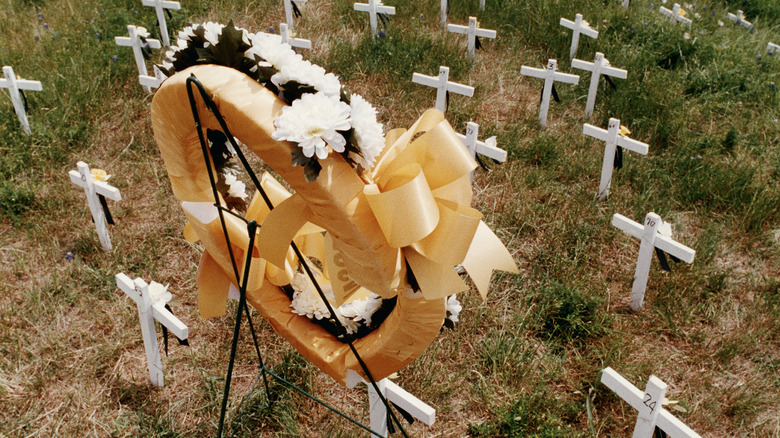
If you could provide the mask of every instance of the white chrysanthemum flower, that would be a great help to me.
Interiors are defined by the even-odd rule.
[[[145,38],[149,38],[150,35],[148,30],[144,27],[137,27],[136,30],[136,35],[139,37]]]
[[[326,73],[315,83],[313,84],[315,88],[320,92],[325,94],[329,96],[333,96],[340,97],[341,90],[341,86],[340,82],[338,78],[335,74],[331,73]],[[324,68],[322,71],[325,72]]]
[[[221,35],[223,29],[225,25],[219,23],[211,22],[207,22],[202,25],[205,31],[204,36],[208,43],[215,45],[217,44]],[[204,44],[204,47],[208,47],[208,44]]]
[[[233,173],[225,172],[225,182],[228,187],[228,196],[233,197],[240,198],[245,200],[247,198],[246,187],[245,183],[237,179],[237,177]]]
[[[257,33],[252,40],[252,48],[247,51],[248,56],[255,53],[265,60],[278,71],[285,65],[297,62],[303,61],[302,55],[295,53],[289,44],[281,43],[281,37],[277,35],[264,33]],[[254,60],[252,56],[249,57]]]
[[[449,314],[448,318],[453,322],[458,322],[458,316],[462,309],[461,303],[456,299],[456,294],[452,294],[454,295],[449,296],[447,300],[446,309]]]
[[[177,35],[179,40],[177,44],[182,47],[186,46],[187,41],[191,41],[195,35],[194,31],[196,26],[188,26],[181,30]],[[183,46],[181,41],[184,41],[185,43]]]
[[[305,94],[290,106],[283,109],[282,115],[275,120],[274,124],[277,129],[272,135],[273,140],[284,140],[298,143],[306,157],[311,157],[316,154],[317,158],[322,159],[327,158],[329,145],[335,152],[343,152],[347,141],[338,131],[345,131],[350,129],[350,107],[335,97],[325,95],[321,93],[313,94]]]
[[[301,84],[311,85],[317,90],[329,96],[339,97],[341,86],[336,76],[332,74],[326,74],[325,69],[307,60],[297,59],[283,65],[279,68],[279,72],[272,76],[271,81],[278,87],[282,88],[288,82],[297,82]]]
[[[357,321],[345,316],[341,315],[338,310],[335,310],[337,317],[342,325],[345,329],[348,334],[354,334],[358,332],[360,325]]]
[[[376,294],[372,293],[364,299],[360,299],[344,304],[337,309],[336,312],[355,322],[363,322],[366,326],[370,326],[371,324],[373,314],[382,306],[382,298]]]
[[[350,98],[351,116],[351,122],[354,129],[354,137],[362,153],[362,158],[356,160],[366,169],[370,168],[374,163],[375,159],[381,152],[385,145],[385,141],[383,131],[383,124],[376,122],[377,110],[361,96],[357,94],[352,94]],[[352,154],[354,160],[356,154]]]
[[[291,285],[294,290],[291,306],[293,309],[293,313],[313,319],[326,319],[330,317],[330,313],[322,299],[308,279],[303,274],[297,273],[294,278]],[[332,296],[332,291],[323,286],[323,291],[327,296],[329,291]]]

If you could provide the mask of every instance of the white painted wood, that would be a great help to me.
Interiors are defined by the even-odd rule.
[[[575,21],[573,21],[563,18],[560,19],[560,25],[572,30],[573,30],[572,41],[570,49],[570,59],[573,59],[576,55],[578,48],[580,34],[596,39],[598,38],[598,31],[590,27],[589,23],[583,19],[582,14],[576,14]]]
[[[163,0],[142,0],[143,6],[151,7],[155,8],[161,34],[162,41],[165,47],[170,47],[170,38],[168,32],[164,9],[180,10],[181,6],[179,2]]]
[[[659,228],[663,222],[657,214],[651,212],[646,215],[644,225],[639,224],[628,218],[619,214],[613,216],[612,225],[641,240],[634,280],[632,286],[630,307],[635,310],[639,310],[642,306],[653,253],[656,247],[665,252],[687,263],[692,263],[695,255],[694,250],[675,241],[670,237],[659,233]]]
[[[292,0],[284,0],[285,15],[288,28],[291,32],[294,31],[293,17],[293,13]],[[308,0],[294,0],[298,3],[304,3]]]
[[[479,2],[479,6],[480,10],[485,10],[485,0],[480,0]]]
[[[480,37],[496,39],[497,34],[495,30],[483,29],[477,27],[477,17],[469,17],[469,25],[465,26],[450,24],[447,25],[447,30],[450,32],[467,35],[467,52],[470,60],[474,61],[475,54],[476,38]]]
[[[157,89],[161,84],[167,77],[157,66],[158,65],[153,65],[154,76],[139,75],[139,83],[143,86],[149,87],[151,89]]]
[[[476,158],[476,154],[478,153],[500,162],[505,162],[507,158],[507,152],[497,147],[496,144],[495,136],[488,139],[483,142],[478,140],[479,125],[468,121],[466,129],[466,135],[456,133],[473,158]],[[473,170],[470,175],[472,181],[473,183]]]
[[[620,120],[615,118],[610,118],[607,130],[586,123],[583,126],[583,134],[606,142],[603,160],[599,190],[597,196],[599,200],[604,200],[607,196],[609,192],[614,164],[616,149],[619,146],[631,151],[644,155],[647,155],[649,147],[647,144],[619,135],[620,127]]]
[[[292,47],[296,48],[311,49],[312,45],[310,40],[305,39],[293,38],[290,37],[288,28],[286,24],[282,23],[280,26],[280,32],[281,42],[288,44]]]
[[[11,66],[3,66],[4,79],[0,79],[0,88],[7,88],[9,92],[15,112],[24,132],[29,135],[31,131],[20,90],[42,91],[42,85],[40,81],[25,80],[17,79]]]
[[[376,37],[378,33],[377,18],[377,14],[395,15],[395,8],[390,6],[384,6],[381,0],[368,0],[368,3],[354,3],[353,6],[354,10],[369,13],[370,24],[373,36]]]
[[[447,26],[447,14],[448,0],[440,0],[440,23],[442,27],[446,30]]]
[[[394,403],[413,417],[418,420],[429,426],[435,422],[435,409],[421,401],[394,383],[387,379],[383,379],[376,383],[383,396],[390,402]],[[374,389],[373,385],[366,383],[368,389],[370,420],[370,428],[374,431],[382,433],[382,435],[371,434],[372,437],[380,436],[387,437],[387,411],[385,406],[381,399]]]
[[[648,382],[647,388],[644,393],[611,368],[607,367],[602,371],[601,382],[639,412],[638,427],[642,418],[643,425],[647,425],[647,420],[654,423],[650,429],[650,434],[637,434],[637,427],[634,432],[633,438],[650,438],[656,425],[672,438],[701,438],[699,435],[662,407],[663,398],[667,385],[655,376],[651,376]],[[646,433],[647,426],[639,432]]]
[[[449,81],[448,79],[449,73],[449,68],[444,66],[440,66],[439,75],[436,77],[424,75],[417,73],[413,73],[412,82],[436,88],[437,91],[435,108],[442,112],[446,112],[446,96],[448,91],[454,93],[467,96],[472,97],[474,92],[474,88],[469,86]]]
[[[108,231],[104,212],[99,199],[98,195],[102,195],[106,198],[116,201],[121,201],[121,196],[119,190],[103,182],[95,180],[92,175],[89,166],[80,160],[77,164],[77,170],[68,171],[71,182],[84,189],[90,209],[102,247],[106,251],[112,251],[112,245]]]
[[[127,26],[129,37],[115,37],[115,43],[120,46],[127,46],[132,47],[139,75],[140,76],[148,76],[148,72],[141,47],[143,44],[138,33],[138,29],[144,29],[142,28],[137,28],[133,25],[129,25]],[[151,49],[160,49],[161,45],[159,40],[146,38],[146,41]],[[150,93],[152,88],[143,84],[143,88],[145,92]]]
[[[592,73],[590,83],[585,112],[586,118],[590,118],[594,111],[599,82],[602,75],[623,79],[627,79],[627,71],[622,69],[611,67],[609,61],[605,58],[603,53],[597,52],[593,63],[578,59],[572,59],[572,68],[589,71]]]
[[[744,14],[742,10],[738,10],[737,14],[728,13],[727,16],[729,20],[733,22],[737,25],[740,25],[748,30],[752,27],[752,23],[744,19]]]
[[[572,84],[576,84],[579,80],[579,76],[570,74],[561,73],[557,72],[557,60],[553,59],[548,59],[547,69],[541,69],[529,67],[525,65],[521,66],[521,74],[527,76],[544,79],[545,80],[540,107],[539,122],[541,126],[545,126],[546,124],[552,90],[554,82],[560,82]]]
[[[167,292],[167,287],[155,282],[147,285],[141,278],[137,278],[133,281],[123,273],[115,275],[117,286],[123,291],[137,304],[148,365],[150,380],[153,385],[160,387],[164,385],[161,357],[155,327],[155,319],[167,328],[177,337],[182,340],[188,338],[188,327],[165,308],[166,303],[171,300],[171,294]]]
[[[629,6],[629,0],[624,0],[622,1],[622,5],[624,8],[628,8]]]
[[[680,15],[681,6],[679,4],[675,3],[672,10],[670,10],[664,7],[663,6],[659,8],[659,12],[664,15],[669,17],[671,23],[681,23],[691,26],[692,20]]]
[[[773,54],[778,52],[779,50],[780,52],[780,45],[770,42],[769,42],[767,46],[767,50],[768,52]]]

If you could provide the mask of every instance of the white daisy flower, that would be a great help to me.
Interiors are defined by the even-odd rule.
[[[373,314],[382,306],[382,298],[376,294],[372,293],[368,297],[343,304],[336,311],[336,312],[355,322],[363,322],[366,326],[370,326],[371,324]]]
[[[308,279],[302,273],[297,273],[292,281],[291,285],[294,290],[291,306],[293,310],[293,313],[313,319],[326,319],[330,317],[330,313],[322,299]],[[329,291],[332,296],[332,291],[324,285],[323,290],[327,297]]]
[[[311,157],[316,154],[317,158],[322,159],[327,158],[329,145],[335,152],[343,152],[346,141],[338,131],[345,131],[350,129],[350,107],[333,96],[327,96],[321,93],[314,94],[308,93],[292,103],[292,105],[283,109],[282,115],[275,120],[274,124],[277,129],[272,135],[273,140],[284,140],[298,143],[306,157]]]
[[[247,51],[247,55],[254,60],[252,54],[256,54],[267,61],[270,65],[279,70],[285,65],[302,61],[302,55],[295,53],[290,44],[282,43],[280,36],[266,33],[257,33],[252,40],[252,48]]]
[[[374,163],[375,159],[381,152],[385,146],[385,142],[382,124],[377,122],[377,110],[361,96],[357,94],[352,94],[350,98],[351,116],[351,122],[354,129],[354,136],[362,153],[362,159],[356,160],[366,169],[370,168]],[[353,160],[356,154],[352,154]]]
[[[233,197],[240,198],[246,200],[247,196],[245,183],[237,179],[237,177],[233,173],[225,172],[225,182],[228,187],[228,196]]]
[[[453,322],[458,322],[458,316],[462,309],[461,303],[457,299],[455,294],[452,295],[447,298],[446,310],[450,314],[448,318]]]

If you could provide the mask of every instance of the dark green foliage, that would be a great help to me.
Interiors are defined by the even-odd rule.
[[[0,181],[0,217],[4,217],[16,222],[22,219],[26,212],[35,207],[35,192],[25,184],[21,184],[13,181]]]
[[[602,335],[606,332],[607,317],[599,311],[602,300],[597,297],[588,297],[576,287],[568,286],[555,282],[550,285],[541,287],[535,290],[531,298],[532,302],[536,305],[536,330],[542,338],[564,345],[572,344],[576,345],[581,344],[588,339]]]

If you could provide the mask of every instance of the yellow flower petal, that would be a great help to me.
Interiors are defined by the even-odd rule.
[[[93,168],[91,171],[92,177],[96,180],[103,182],[105,182],[112,176],[107,174],[105,170]]]
[[[631,132],[626,126],[622,125],[620,126],[619,135],[623,136],[627,136],[631,134]]]

